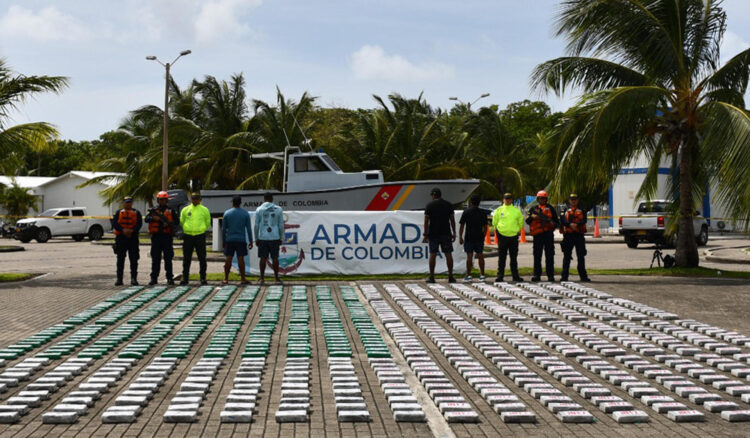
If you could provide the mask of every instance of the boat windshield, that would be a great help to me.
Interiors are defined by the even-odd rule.
[[[333,160],[326,154],[322,154],[321,157],[328,165],[333,171],[341,171],[341,170]]]

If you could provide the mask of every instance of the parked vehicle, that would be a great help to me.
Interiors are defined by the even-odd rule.
[[[4,238],[8,238],[12,237],[13,232],[13,228],[11,225],[0,219],[0,237]]]
[[[87,216],[85,207],[72,207],[70,208],[55,208],[47,210],[36,217],[19,220],[16,224],[13,235],[14,239],[27,243],[33,239],[41,243],[47,242],[51,237],[66,236],[72,236],[75,241],[82,241],[86,236],[91,240],[100,240],[105,232],[111,231],[111,221],[107,219],[95,219]]]
[[[665,236],[665,226],[670,216],[671,201],[661,200],[655,200],[647,202],[640,202],[636,213],[630,216],[620,216],[619,221],[619,234],[623,236],[628,248],[636,248],[640,242],[657,243],[666,246],[673,246],[674,236]],[[696,212],[693,222],[694,234],[698,245],[703,246],[707,244],[708,238],[708,222]]]

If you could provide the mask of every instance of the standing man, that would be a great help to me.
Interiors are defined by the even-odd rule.
[[[226,258],[224,269],[225,276],[223,284],[228,284],[228,279],[232,260],[235,253],[237,255],[238,263],[242,284],[249,284],[246,280],[245,262],[244,258],[252,247],[253,236],[251,226],[250,216],[248,212],[240,207],[241,203],[241,196],[234,196],[232,199],[233,208],[225,211],[222,221],[222,233],[224,254]]]
[[[191,204],[183,208],[180,214],[180,223],[183,229],[184,234],[183,239],[183,275],[180,285],[187,285],[189,282],[189,274],[193,251],[194,249],[198,257],[200,269],[200,281],[202,285],[207,284],[206,277],[207,264],[206,259],[206,233],[211,225],[211,217],[210,212],[206,207],[201,205],[201,197],[199,193],[195,192],[191,196]]]
[[[129,260],[131,279],[131,285],[138,285],[137,276],[139,253],[139,231],[142,226],[142,218],[141,213],[137,210],[132,208],[133,200],[132,196],[125,196],[123,200],[122,208],[116,211],[112,219],[112,224],[115,236],[115,242],[114,251],[117,256],[116,269],[117,278],[114,286],[119,286],[123,285],[123,277],[125,260],[126,254]]]
[[[570,194],[569,199],[569,207],[563,214],[560,220],[563,239],[561,246],[563,253],[563,263],[562,268],[561,281],[568,281],[570,264],[572,260],[572,252],[575,247],[577,262],[577,267],[581,282],[589,282],[591,281],[587,274],[585,266],[585,257],[587,253],[585,243],[585,239],[584,235],[586,231],[587,213],[578,207],[579,200],[577,194]]]
[[[453,246],[455,239],[455,221],[453,205],[441,198],[441,192],[439,188],[432,188],[431,195],[433,200],[425,207],[424,234],[423,242],[429,243],[429,268],[430,274],[427,283],[435,283],[434,274],[437,253],[440,248],[445,257],[449,276],[449,283],[455,283],[455,279],[453,276],[453,260],[452,256]]]
[[[471,273],[473,262],[473,255],[476,254],[480,271],[479,281],[485,281],[485,265],[483,253],[484,243],[483,239],[486,234],[488,226],[487,216],[479,207],[481,197],[475,193],[470,199],[469,208],[464,210],[459,221],[460,225],[459,232],[459,242],[463,247],[467,255],[466,268],[466,275],[463,281],[469,283],[472,279]],[[465,237],[464,230],[466,228]]]
[[[514,206],[512,202],[513,198],[511,193],[505,193],[502,206],[498,207],[493,214],[492,225],[498,236],[498,245],[499,255],[498,268],[496,282],[503,282],[504,278],[507,254],[510,253],[510,267],[513,281],[521,282],[525,280],[519,276],[517,259],[519,246],[519,234],[523,226],[523,214],[520,209]]]
[[[160,191],[157,195],[157,206],[149,210],[144,222],[148,223],[148,230],[151,237],[151,249],[150,253],[152,261],[151,272],[151,279],[148,285],[156,285],[160,271],[161,258],[163,253],[164,261],[164,268],[168,285],[174,285],[172,262],[174,254],[173,245],[173,236],[178,224],[177,213],[166,205],[169,198],[167,191]]]
[[[284,237],[284,221],[282,209],[277,205],[273,203],[273,197],[271,193],[264,194],[264,203],[256,209],[254,229],[255,228],[256,243],[258,251],[260,275],[259,282],[261,286],[264,282],[265,269],[269,255],[272,260],[272,266],[276,285],[281,283],[279,276],[279,252],[280,246]]]
[[[546,272],[549,281],[554,283],[554,230],[559,226],[559,218],[554,208],[547,204],[548,196],[547,191],[541,190],[537,194],[537,199],[538,205],[530,209],[526,222],[530,227],[530,233],[533,237],[533,252],[534,264],[532,281],[536,282],[540,281],[541,273],[541,263],[542,253],[544,251]]]

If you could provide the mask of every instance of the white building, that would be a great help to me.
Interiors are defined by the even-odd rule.
[[[18,185],[26,188],[39,198],[37,213],[51,208],[68,207],[86,207],[88,215],[95,216],[111,216],[119,207],[119,203],[113,204],[107,204],[100,192],[114,185],[122,174],[84,171],[71,171],[58,177],[12,177]],[[147,207],[144,201],[137,201],[134,206],[143,213]],[[103,176],[111,176],[106,178],[81,188],[84,183]],[[0,183],[11,185],[11,177],[0,176]],[[37,212],[29,212],[33,214]]]

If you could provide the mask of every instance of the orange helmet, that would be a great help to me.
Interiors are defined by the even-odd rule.
[[[539,190],[536,196],[538,198],[548,198],[548,195],[546,191],[544,190]]]
[[[169,196],[167,192],[165,191],[159,191],[156,197],[158,199],[169,199]]]

